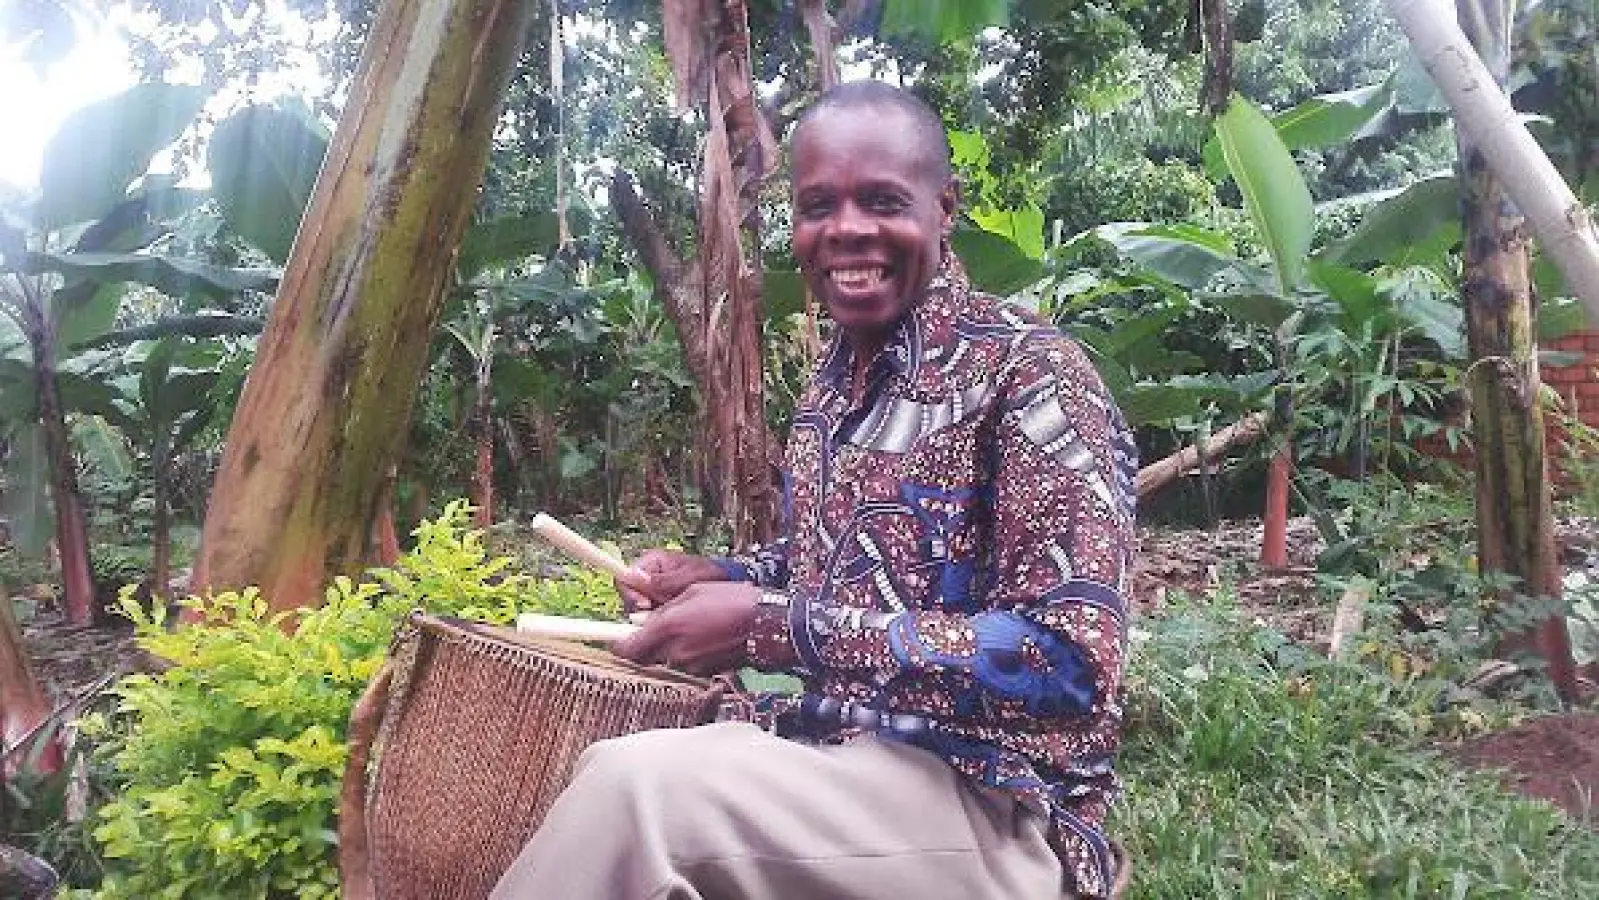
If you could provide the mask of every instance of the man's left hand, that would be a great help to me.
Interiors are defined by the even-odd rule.
[[[703,582],[689,586],[671,602],[651,613],[639,632],[612,647],[615,654],[639,663],[661,663],[696,675],[706,675],[733,670],[745,659],[745,642],[754,621],[760,588],[747,583],[725,582]]]

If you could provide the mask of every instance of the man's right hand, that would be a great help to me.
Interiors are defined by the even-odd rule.
[[[647,577],[634,580],[616,579],[615,585],[628,612],[647,610],[662,606],[674,599],[690,586],[698,583],[728,580],[725,572],[708,558],[667,550],[650,550],[641,555],[633,567]]]

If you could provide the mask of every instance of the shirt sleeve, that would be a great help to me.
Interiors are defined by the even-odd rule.
[[[1091,713],[1115,694],[1121,678],[1125,589],[1134,537],[1135,449],[1121,417],[1088,360],[1074,343],[1058,336],[1028,342],[1002,373],[993,440],[991,581],[981,611],[968,615],[922,610],[892,613],[832,608],[793,592],[785,603],[761,606],[748,647],[753,666],[792,671],[845,670],[870,685],[888,685],[905,675],[942,688],[924,694],[925,709],[896,709],[945,716],[974,716],[1022,725]]]
[[[786,536],[766,545],[757,545],[745,554],[711,557],[711,561],[721,569],[730,581],[751,583],[763,588],[782,589],[789,584],[789,567],[788,563],[789,541]]]

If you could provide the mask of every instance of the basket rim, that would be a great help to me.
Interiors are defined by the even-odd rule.
[[[712,681],[658,665],[641,665],[581,643],[527,635],[510,628],[483,622],[433,615],[418,611],[410,614],[407,619],[415,627],[440,639],[454,643],[481,641],[501,649],[516,652],[534,651],[557,660],[608,675],[689,688],[702,692],[712,690]]]

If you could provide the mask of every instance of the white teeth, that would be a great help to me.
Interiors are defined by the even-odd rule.
[[[885,270],[880,267],[875,268],[855,269],[835,269],[830,273],[833,280],[841,286],[852,287],[858,287],[868,285],[876,282],[885,276]]]

